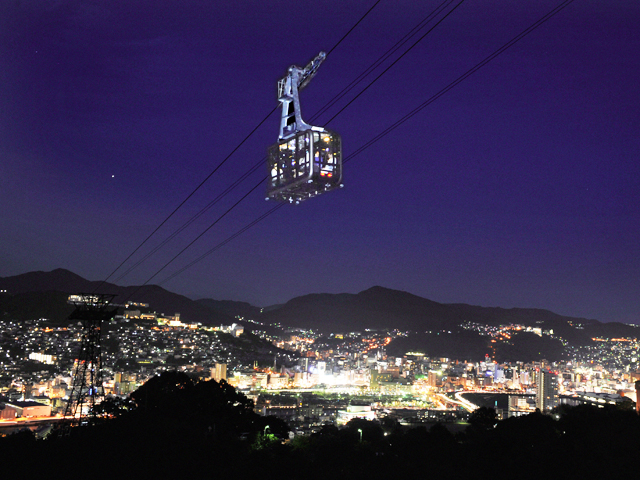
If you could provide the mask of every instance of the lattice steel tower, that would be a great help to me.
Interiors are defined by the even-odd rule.
[[[115,315],[117,308],[110,308],[110,303],[116,295],[104,294],[81,294],[69,296],[69,302],[76,307],[68,319],[82,321],[82,337],[79,351],[73,368],[72,386],[65,412],[65,426],[69,427],[86,423],[95,423],[96,417],[94,408],[97,402],[104,397],[104,392],[101,367],[101,325],[103,321],[111,320]]]

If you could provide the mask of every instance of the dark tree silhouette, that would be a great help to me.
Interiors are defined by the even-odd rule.
[[[384,437],[384,431],[378,422],[371,421],[359,418],[353,418],[345,425],[344,430],[351,433],[359,442],[361,433],[357,430],[362,430],[362,441],[365,441],[373,443],[379,443]]]
[[[194,384],[190,377],[184,373],[175,371],[170,371],[154,377],[150,379],[129,395],[139,409],[150,410],[174,408],[180,407],[180,392],[183,393],[193,388]]]
[[[468,422],[474,430],[479,431],[486,431],[491,429],[495,426],[497,422],[497,418],[495,409],[486,407],[480,407],[472,412]]]

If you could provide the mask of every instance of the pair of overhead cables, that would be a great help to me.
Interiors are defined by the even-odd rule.
[[[168,221],[221,167],[255,132],[277,109],[277,105],[258,123],[251,132],[244,137],[241,141],[193,190],[141,243],[97,286],[94,292],[96,291],[105,283],[141,248],[159,231],[161,227],[165,225]],[[159,249],[159,247],[150,254],[149,254],[119,277],[116,281],[122,278]],[[170,238],[165,241],[162,245],[166,244],[169,240],[179,233],[178,232]],[[186,225],[180,231],[187,227]]]
[[[416,25],[413,29],[382,55],[372,65],[376,67],[427,25],[456,0],[445,0]],[[175,255],[140,286],[141,287],[147,284],[181,255],[257,188],[264,183],[267,178],[266,175],[238,201],[228,209],[186,246]],[[280,208],[283,204],[274,207],[231,236],[202,255],[161,282],[162,284],[194,265],[212,253]],[[461,0],[451,9],[414,43],[358,94],[356,98],[367,90],[403,57],[430,33],[459,6],[466,0]],[[230,191],[267,160],[263,159],[255,165],[238,180],[223,192],[200,212],[195,216],[199,216]],[[370,67],[361,74],[345,89],[340,93],[345,93],[367,76],[374,68]],[[156,251],[170,239],[168,239],[129,269],[123,276],[134,268]],[[181,231],[196,218],[193,218],[179,229]],[[339,113],[333,116],[332,120],[345,109],[343,108]],[[353,103],[355,98],[348,103]]]
[[[192,191],[125,259],[94,289],[94,293],[105,283],[155,235],[169,220],[227,161],[257,130],[280,106],[276,105],[241,141]],[[127,270],[124,274],[120,275],[116,281],[122,278],[139,265],[194,221],[213,205],[217,200],[215,200],[197,214],[161,244],[134,265]],[[327,53],[333,52],[347,37],[371,12],[382,0],[377,0],[343,36],[338,41]],[[251,173],[258,167],[254,166],[251,170],[243,175],[240,181],[244,180]],[[227,189],[221,195],[224,196],[231,189]],[[233,187],[238,183],[234,183]],[[222,197],[219,195],[217,199]]]
[[[361,74],[344,89],[329,103],[323,107],[323,111],[335,103],[336,97],[341,98],[386,59],[414,36],[454,2],[454,0],[445,0],[416,25],[413,29],[382,55],[366,70]],[[211,202],[173,234],[126,271],[119,279],[135,268],[201,215],[220,199],[228,193],[264,163],[264,158]],[[163,284],[197,263],[235,238],[283,206],[285,204],[279,204],[266,212],[232,235],[158,284]],[[253,188],[202,232],[191,242],[173,257],[158,270],[143,284],[139,288],[147,284],[174,261],[208,231],[265,181],[268,177],[264,176]],[[453,9],[449,10],[438,22],[415,42],[398,58],[360,92],[357,96],[359,96],[370,87],[385,73],[432,31],[461,4],[465,1],[460,0]],[[358,24],[376,5],[377,1],[359,21]],[[329,51],[333,51],[338,44],[343,41],[346,35]],[[353,30],[354,26],[348,33]],[[337,113],[332,120],[338,115]]]
[[[531,25],[481,61],[446,86],[413,109],[370,140],[343,159],[343,164],[351,160],[358,155],[394,130],[428,106],[483,67],[530,33],[539,27],[573,2],[575,0],[565,0]]]
[[[337,94],[318,111],[310,117],[310,121],[314,121],[352,90],[371,73],[425,27],[455,0],[445,0],[438,6],[384,53]],[[395,61],[388,68],[392,66],[403,56],[425,37],[435,26],[425,34],[406,51]],[[444,20],[443,17],[440,21]]]
[[[425,17],[404,36],[399,40],[364,71],[312,116],[312,121],[333,105],[362,81],[375,69],[426,26],[443,11],[455,1],[453,0],[445,0]],[[115,283],[119,281],[149,258],[205,213],[243,181],[264,164],[266,157],[259,161],[240,177],[180,227],[115,279]],[[461,0],[458,4],[443,17],[428,31],[411,46],[358,94],[356,98],[369,88],[385,73],[422,40],[429,33],[461,4],[465,0]],[[330,54],[379,2],[375,3],[365,14],[336,44],[329,52]],[[213,224],[195,239],[197,240],[213,226]],[[344,108],[334,116],[332,121]],[[265,122],[264,118],[258,126]],[[353,102],[354,98],[349,104]]]
[[[125,271],[117,277],[114,281],[117,282],[123,278],[149,258],[204,214],[229,193],[258,169],[263,166],[265,160],[261,160],[252,167],[206,205],[160,243]]]
[[[363,72],[344,88],[311,117],[312,121],[326,111],[354,88],[379,66],[433,20],[456,0],[445,0],[425,17],[421,21],[384,53]],[[397,58],[381,73],[363,89],[346,105],[328,121],[334,119],[387,72],[462,4],[465,0],[461,0],[443,16],[425,33]],[[238,180],[229,187],[177,231],[124,273],[121,278],[149,257],[203,213],[211,206],[264,163],[265,158],[255,165]],[[272,208],[255,220],[205,253],[161,282],[160,284],[167,282],[206,257],[280,208],[283,204]],[[194,243],[224,216],[247,196],[247,194],[221,216],[151,277],[146,283],[150,281]],[[354,29],[354,25],[329,52],[330,54],[340,42]],[[264,177],[261,181],[248,192],[251,193],[268,178]],[[375,7],[376,3],[365,16]]]
[[[531,25],[460,76],[423,102],[343,159],[343,163],[348,162],[380,140],[428,106],[473,74],[510,48],[516,43],[539,27],[573,2],[575,0],[565,0]],[[285,205],[281,203],[266,212],[212,248],[159,283],[161,285],[172,279],[219,249]],[[255,190],[256,186],[251,191]]]

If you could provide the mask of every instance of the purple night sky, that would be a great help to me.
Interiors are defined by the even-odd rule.
[[[375,285],[404,290],[440,302],[509,307],[540,307],[571,316],[640,323],[640,28],[640,1],[576,0],[545,24],[344,166],[344,189],[280,210],[163,286],[194,297],[243,300],[262,306],[282,302],[298,295],[320,292],[357,292]],[[92,280],[105,279],[276,105],[276,82],[291,64],[303,66],[322,50],[329,51],[375,1],[207,1],[3,0],[0,13],[0,276],[64,267]],[[331,123],[325,124],[359,88],[314,122],[341,133],[345,157],[469,69],[559,4],[561,0],[467,0]],[[382,0],[370,14],[328,57],[301,97],[303,116],[308,122],[312,115],[435,8],[442,0]],[[275,113],[111,280],[169,235],[265,155],[267,147],[277,141],[279,112]],[[274,206],[264,200],[266,186],[261,186],[151,282],[158,283]],[[142,284],[266,174],[266,165],[137,269],[115,283],[125,285]]]

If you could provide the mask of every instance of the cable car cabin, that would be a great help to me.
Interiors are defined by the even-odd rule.
[[[321,127],[309,125],[302,120],[299,96],[299,91],[305,87],[315,75],[319,66],[327,55],[323,51],[304,68],[293,66],[289,67],[287,75],[278,82],[278,98],[282,108],[278,143],[268,148],[268,161],[269,177],[267,189],[267,200],[272,199],[296,203],[341,186],[342,176],[342,158],[341,139],[339,135]]]
[[[268,155],[268,163],[270,175],[267,194],[269,198],[296,203],[328,191],[340,186],[342,178],[341,145],[340,135],[324,129],[320,131],[312,130],[302,131],[287,140],[283,140],[269,148]]]

